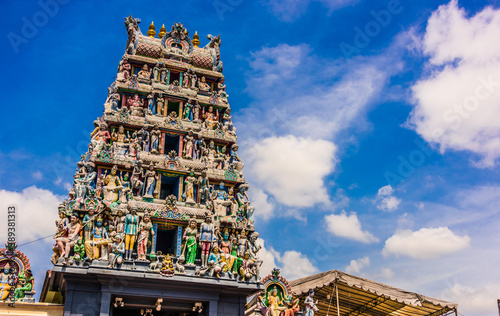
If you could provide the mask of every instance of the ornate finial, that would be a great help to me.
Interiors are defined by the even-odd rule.
[[[160,31],[158,35],[160,39],[166,34],[166,29],[164,25],[164,23],[160,29]]]
[[[156,34],[155,29],[154,23],[153,20],[150,26],[149,25],[149,30],[147,31],[147,35],[150,37],[154,38]]]
[[[195,34],[193,36],[193,40],[192,42],[195,47],[199,47],[200,43],[199,38],[199,34],[198,36],[197,31],[195,31]]]

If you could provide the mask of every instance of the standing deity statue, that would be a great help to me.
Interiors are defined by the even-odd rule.
[[[160,93],[157,98],[156,101],[156,115],[158,115],[159,116],[164,114],[164,100],[162,94]]]
[[[127,214],[125,220],[125,225],[124,229],[125,233],[125,254],[126,260],[132,260],[132,254],[134,247],[138,231],[139,217],[136,212],[136,208],[130,208],[130,214]]]
[[[149,167],[149,170],[145,172],[144,179],[145,184],[144,189],[144,197],[152,198],[157,194],[156,185],[157,181],[159,178],[155,172],[153,164],[151,163]]]
[[[117,213],[117,215],[114,219],[114,225],[116,230],[116,234],[118,235],[122,235],[122,237],[123,237],[125,229],[125,221],[126,217],[124,214],[122,209],[119,209]]]
[[[197,123],[200,122],[200,106],[198,102],[199,101],[194,101],[193,106],[193,111],[192,109],[193,115],[193,121]]]
[[[79,204],[82,204],[86,198],[90,190],[95,189],[95,181],[97,173],[94,171],[95,165],[91,161],[84,166],[85,170],[85,174],[83,178],[75,179],[75,183],[76,199]]]
[[[253,223],[252,218],[254,212],[254,208],[250,206],[250,201],[247,192],[246,192],[248,188],[248,184],[244,184],[240,185],[238,193],[237,192],[236,197],[240,211],[245,217],[248,225],[250,225]]]
[[[314,291],[311,289],[310,288],[308,295],[304,301],[305,307],[305,316],[314,316],[315,312],[320,310],[318,308],[316,305],[318,303],[317,299],[315,302],[314,300]]]
[[[168,72],[164,64],[161,65],[162,67],[160,71],[160,82],[164,84],[166,83],[168,74],[167,72]]]
[[[208,263],[208,258],[210,250],[212,244],[217,241],[214,230],[214,226],[212,223],[212,217],[206,215],[205,222],[200,225],[200,238],[199,238],[201,245],[202,250],[201,254],[202,266],[206,267]]]
[[[142,191],[143,185],[143,181],[141,181],[142,176],[143,172],[142,165],[142,161],[138,160],[135,165],[133,169],[131,180],[132,191],[132,195],[135,196],[139,195]]]
[[[153,79],[152,77],[153,82],[157,82],[160,78],[160,71],[161,63],[157,61],[153,69]]]
[[[194,90],[196,89],[197,77],[195,73],[193,72],[190,77],[191,85],[191,89]]]
[[[11,283],[12,275],[10,269],[10,265],[7,261],[7,264],[3,267],[2,272],[0,275],[0,301],[6,301],[9,296],[11,292],[11,288],[13,287],[12,281]]]
[[[156,114],[156,111],[154,101],[154,97],[152,93],[149,93],[147,97],[148,103],[148,109],[152,115]]]
[[[206,169],[204,169],[199,177],[197,181],[198,187],[198,195],[197,199],[201,204],[205,204],[209,198],[210,193],[209,182]]]
[[[132,195],[131,190],[132,192],[131,183],[129,180],[129,176],[128,172],[123,175],[123,176],[121,180],[122,186],[123,187],[120,193],[120,195],[119,199],[121,203],[126,203],[131,199]]]
[[[189,225],[184,232],[183,237],[185,241],[183,252],[187,250],[186,259],[186,266],[194,266],[196,257],[197,249],[197,242],[198,232],[196,226],[196,222],[193,218],[189,223]]]
[[[151,222],[149,214],[145,213],[143,219],[140,223],[138,229],[139,233],[138,237],[137,246],[138,260],[142,261],[146,261],[147,243],[149,239],[149,237],[150,233],[153,237],[155,233],[156,232],[154,232],[152,223]]]
[[[193,119],[193,112],[192,114],[193,104],[191,102],[187,102],[184,108],[183,119],[186,120],[192,121]]]
[[[191,131],[189,131],[188,135],[187,135],[184,137],[184,141],[183,158],[192,159],[193,155],[193,147],[194,141],[193,132]]]
[[[85,243],[92,240],[92,233],[93,231],[95,226],[94,217],[95,211],[92,207],[84,217],[83,219],[83,223],[84,237]],[[85,247],[86,257],[88,258],[92,258],[93,256],[92,247]]]
[[[190,172],[189,176],[187,176],[184,182],[185,186],[185,190],[184,192],[185,198],[185,202],[188,203],[196,203],[195,199],[194,198],[194,183],[198,180],[194,177],[194,173],[192,172]]]
[[[151,130],[150,137],[151,141],[150,142],[151,149],[151,153],[155,153],[153,154],[159,153],[160,149],[160,144],[159,146],[161,132],[159,129],[158,125],[155,124],[152,131]]]

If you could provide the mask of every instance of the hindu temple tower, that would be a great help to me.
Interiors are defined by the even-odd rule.
[[[248,197],[242,162],[238,155],[237,137],[225,88],[219,36],[208,35],[203,47],[197,32],[192,37],[182,23],[175,23],[168,32],[164,26],[157,33],[153,22],[145,35],[139,27],[140,20],[131,16],[124,19],[128,37],[125,53],[118,64],[116,78],[109,88],[102,115],[93,122],[95,128],[90,137],[88,150],[77,164],[73,187],[67,199],[59,207],[54,239],[53,270],[48,272],[41,295],[41,301],[64,301],[64,315],[168,315],[175,316],[198,315],[243,315],[247,296],[259,289],[259,270],[262,263],[258,258],[257,233],[254,228],[252,216],[253,210]]]

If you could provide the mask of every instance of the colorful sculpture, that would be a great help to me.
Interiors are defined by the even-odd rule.
[[[52,262],[56,265],[71,265],[80,269],[91,267],[143,271],[146,259],[152,260],[150,272],[172,277],[177,273],[189,276],[213,276],[241,282],[258,282],[261,262],[258,258],[259,247],[256,243],[258,236],[252,223],[253,208],[247,193],[248,187],[242,173],[243,164],[237,153],[238,147],[220,59],[220,37],[208,35],[209,43],[204,47],[199,47],[199,37],[191,40],[185,27],[177,22],[170,32],[162,31],[160,40],[141,34],[137,20],[130,16],[125,19],[128,36],[125,54],[119,63],[115,81],[109,86],[102,117],[95,120],[88,150],[78,163],[69,197],[59,208]],[[3,293],[11,287],[9,297],[13,297],[15,290],[6,279],[18,278],[18,272],[11,269],[1,277]],[[18,298],[29,292],[28,283],[17,291]],[[157,249],[169,249],[169,254],[162,255]],[[165,229],[170,233],[157,233]],[[137,249],[137,261],[133,256]]]

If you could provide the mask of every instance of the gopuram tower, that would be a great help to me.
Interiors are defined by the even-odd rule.
[[[246,297],[260,288],[259,270],[262,263],[257,256],[259,248],[252,218],[253,210],[246,192],[248,188],[242,172],[243,164],[238,155],[237,137],[225,88],[220,50],[221,40],[219,36],[207,35],[208,43],[202,47],[197,33],[191,38],[182,23],[176,23],[168,33],[163,25],[157,36],[153,22],[144,36],[137,24],[141,21],[130,16],[124,20],[128,36],[125,54],[119,63],[116,79],[109,88],[103,115],[95,120],[88,149],[78,164],[69,198],[60,205],[54,240],[53,270],[48,272],[41,295],[41,301],[64,301],[64,315],[165,315],[176,316],[199,315],[244,315]]]

